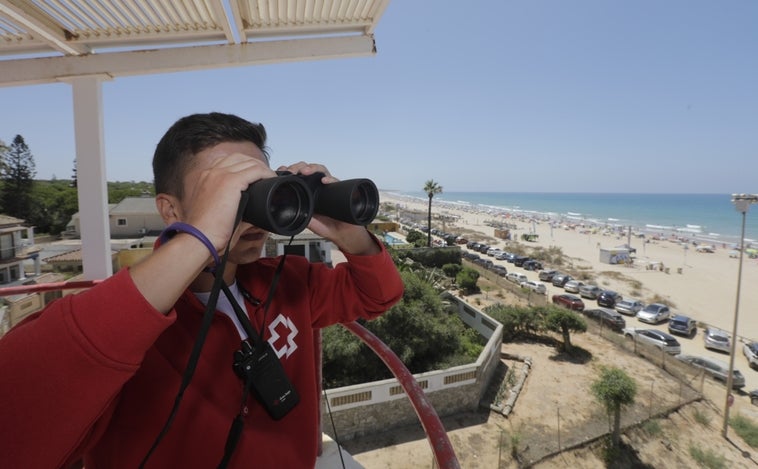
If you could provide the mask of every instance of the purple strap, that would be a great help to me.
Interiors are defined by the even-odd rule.
[[[208,238],[200,231],[192,225],[182,222],[175,222],[168,226],[161,234],[159,239],[162,245],[174,236],[178,232],[186,233],[191,235],[202,242],[208,249],[213,257],[214,261],[217,266],[221,264],[221,261],[217,251]]]

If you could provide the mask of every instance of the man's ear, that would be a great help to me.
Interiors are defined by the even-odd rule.
[[[177,197],[170,195],[161,193],[156,195],[156,199],[155,200],[158,211],[166,225],[179,221],[181,221],[181,209]]]

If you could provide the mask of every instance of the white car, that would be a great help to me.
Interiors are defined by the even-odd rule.
[[[730,336],[726,331],[711,327],[707,327],[703,333],[704,347],[708,349],[715,350],[727,353],[731,353],[731,341]]]
[[[670,310],[668,306],[658,303],[652,303],[637,312],[636,316],[639,321],[652,324],[656,324],[668,320],[670,317]]]
[[[620,313],[630,315],[636,315],[644,306],[642,302],[638,300],[629,298],[631,299],[623,299],[617,303],[616,302],[615,309]]]
[[[622,332],[625,337],[640,342],[649,344],[669,354],[674,355],[681,353],[681,345],[676,338],[664,332],[654,329],[625,328]]]
[[[506,279],[512,282],[520,285],[523,282],[529,281],[525,274],[518,273],[514,272],[510,272],[506,275]]]
[[[596,285],[589,284],[585,284],[579,288],[579,293],[582,298],[593,299],[597,299],[601,292],[604,290]]]
[[[546,294],[547,290],[546,285],[540,282],[534,281],[526,281],[520,283],[521,287],[530,289],[540,294]]]
[[[584,286],[584,283],[578,280],[570,280],[564,284],[564,289],[566,292],[575,293],[579,293],[581,287]]]
[[[758,342],[751,342],[749,343],[745,343],[743,347],[743,352],[751,368],[758,368]]]

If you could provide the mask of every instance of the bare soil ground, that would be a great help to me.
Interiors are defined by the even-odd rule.
[[[462,468],[509,468],[524,467],[557,468],[573,467],[588,468],[615,467],[699,467],[693,456],[693,448],[729,468],[757,467],[756,450],[751,448],[730,428],[728,440],[722,437],[723,405],[726,394],[724,386],[707,380],[691,389],[645,359],[619,349],[601,336],[589,332],[571,337],[579,352],[570,355],[560,352],[551,340],[503,344],[503,353],[531,357],[533,364],[513,410],[508,418],[483,406],[481,411],[447,417],[442,420]],[[436,467],[428,441],[419,425],[342,443],[356,460],[367,469]],[[604,408],[593,399],[590,389],[591,382],[597,378],[600,367],[610,365],[622,368],[638,382],[636,403],[623,412],[622,426],[626,427],[622,441],[624,450],[609,457],[603,449],[610,424]],[[495,387],[506,381],[512,381],[507,372],[524,367],[521,362],[504,359]],[[732,416],[741,413],[758,422],[756,407],[741,402],[731,409]],[[499,298],[490,291],[478,300],[480,307]]]

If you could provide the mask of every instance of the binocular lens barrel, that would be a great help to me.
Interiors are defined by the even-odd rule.
[[[365,179],[353,179],[320,186],[317,192],[314,209],[316,213],[323,214],[335,219],[356,225],[368,225],[374,218],[378,210],[379,200],[378,190],[372,181]]]
[[[247,190],[249,197],[242,219],[247,222],[271,232],[286,236],[291,236],[301,232],[306,228],[312,216],[312,199],[309,188],[300,178],[293,176],[281,176],[273,178],[263,179],[248,186]]]
[[[259,180],[249,185],[246,191],[249,195],[242,219],[247,222],[271,232],[285,236],[293,236],[306,228],[314,212],[351,224],[365,226],[375,219],[379,206],[379,194],[375,185],[370,179],[353,179],[327,184],[321,184],[322,172],[306,176],[282,172],[276,177]]]

